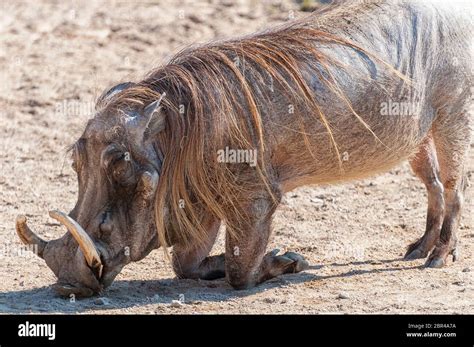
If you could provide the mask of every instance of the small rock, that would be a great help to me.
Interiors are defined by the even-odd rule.
[[[294,218],[298,221],[304,221],[305,219],[305,217],[301,214],[297,213],[296,218]]]
[[[231,0],[222,0],[221,3],[222,6],[229,7],[233,7],[234,5],[233,1]]]
[[[462,281],[457,281],[452,283],[452,284],[459,286],[464,286],[464,282]]]
[[[110,302],[107,298],[103,297],[99,297],[94,300],[94,304],[96,305],[105,306],[110,306]]]
[[[192,300],[187,302],[189,303],[187,304],[196,305],[200,305],[204,302],[196,300]]]
[[[467,267],[463,269],[462,272],[469,272],[472,270],[468,267]]]
[[[194,14],[192,14],[188,16],[188,18],[191,22],[199,24],[204,22],[202,18]]]
[[[151,301],[157,303],[161,301],[161,299],[159,295],[157,294],[155,294],[151,299]]]
[[[312,198],[311,197],[310,202],[322,205],[324,204],[324,200],[319,198]]]
[[[349,299],[349,296],[345,294],[341,293],[339,295],[338,293],[337,299]]]
[[[179,308],[183,307],[183,303],[181,301],[177,300],[172,300],[171,305],[170,303],[170,307],[175,308]]]
[[[268,298],[264,298],[263,301],[266,303],[275,303],[277,300],[276,299],[271,297],[266,297]]]

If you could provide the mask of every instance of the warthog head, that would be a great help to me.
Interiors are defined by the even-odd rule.
[[[53,288],[61,295],[92,296],[110,285],[116,276],[128,262],[141,260],[153,249],[158,247],[154,218],[154,198],[157,187],[162,160],[161,153],[147,134],[151,129],[154,134],[164,128],[164,118],[158,110],[161,98],[149,104],[123,110],[103,108],[89,121],[83,134],[73,147],[73,168],[77,172],[78,184],[78,200],[72,211],[67,215],[58,211],[51,211],[50,216],[58,221],[70,231],[62,237],[48,242],[40,238],[28,227],[24,216],[19,216],[16,223],[16,230],[21,240],[26,244],[35,245],[38,254],[59,279]],[[117,85],[101,97],[102,102],[129,87],[130,83]]]

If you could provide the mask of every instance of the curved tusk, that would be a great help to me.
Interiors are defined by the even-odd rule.
[[[35,234],[28,226],[26,217],[23,215],[19,215],[16,220],[16,231],[19,237],[24,244],[36,246],[37,248],[33,250],[40,258],[43,258],[43,253],[46,246],[47,242]]]
[[[102,262],[99,254],[94,243],[90,237],[85,231],[77,222],[67,215],[59,211],[50,211],[49,215],[65,226],[68,230],[72,234],[74,238],[78,243],[84,255],[88,265],[93,269],[102,268]]]

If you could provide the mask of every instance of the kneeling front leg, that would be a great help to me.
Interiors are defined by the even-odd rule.
[[[227,231],[226,236],[226,253],[225,257],[226,267],[226,276],[229,283],[236,289],[243,289],[250,288],[258,284],[277,276],[287,273],[296,273],[306,269],[310,266],[301,255],[291,252],[287,252],[282,255],[277,255],[278,249],[265,254],[270,234],[271,220],[277,205],[270,196],[253,199],[247,210],[247,215],[244,221],[237,219],[234,221],[227,221],[234,233]]]
[[[203,243],[196,245],[175,245],[173,248],[172,262],[174,271],[179,278],[185,278],[211,280],[225,277],[225,258],[224,254],[209,256],[208,255],[211,250],[217,236],[221,222],[215,218],[207,217],[204,222],[204,226],[208,231],[207,239]]]

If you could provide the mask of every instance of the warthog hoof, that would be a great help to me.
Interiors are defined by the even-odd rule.
[[[452,258],[453,262],[457,261],[459,258],[459,250],[458,248],[454,248],[451,252]]]
[[[426,250],[426,249],[422,243],[422,237],[421,239],[409,245],[406,252],[404,256],[404,260],[410,261],[411,260],[426,258],[428,256],[429,250]]]
[[[403,259],[409,261],[419,259],[426,258],[427,254],[428,253],[424,250],[422,250],[417,248],[411,251],[407,251]]]
[[[309,263],[305,260],[303,256],[294,252],[287,252],[282,255],[277,255],[280,250],[276,249],[266,255],[272,258],[273,266],[285,269],[280,273],[295,273],[303,271],[309,268]]]
[[[447,251],[447,247],[443,246],[439,246],[434,249],[429,258],[425,264],[425,267],[434,268],[440,268],[446,265],[447,263],[447,259],[449,255],[452,255],[453,262],[459,259],[459,252],[458,248],[454,246],[450,251]]]
[[[281,256],[292,260],[294,263],[294,271],[292,272],[300,272],[305,270],[309,268],[309,264],[305,259],[304,257],[297,253],[293,252],[287,252]]]
[[[425,264],[425,267],[430,268],[441,268],[445,266],[446,264],[446,260],[441,257],[436,257],[432,258],[430,257]]]

